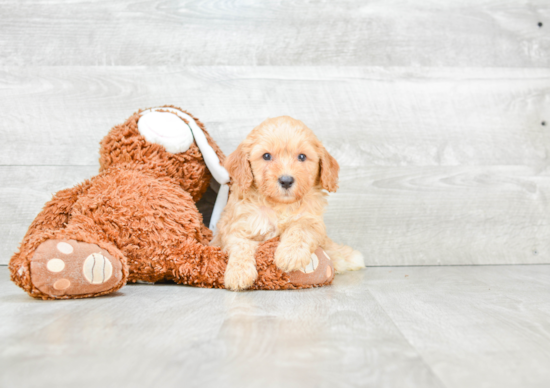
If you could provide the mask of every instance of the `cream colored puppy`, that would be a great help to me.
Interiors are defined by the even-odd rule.
[[[287,116],[265,120],[255,128],[227,159],[225,165],[232,179],[231,193],[226,206],[217,225],[217,233],[211,245],[219,246],[230,256],[225,274],[225,288],[232,290],[243,290],[251,286],[257,277],[255,254],[258,244],[280,235],[280,242],[275,254],[275,264],[284,271],[293,271],[305,267],[310,261],[312,252],[319,246],[325,250],[332,261],[337,272],[364,268],[364,261],[361,253],[347,246],[336,244],[327,237],[323,216],[327,193],[323,189],[334,193],[338,186],[339,164],[326,150],[311,130],[300,121]]]

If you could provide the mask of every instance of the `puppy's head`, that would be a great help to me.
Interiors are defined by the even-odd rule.
[[[311,130],[300,121],[287,116],[282,116],[272,119],[268,119],[255,128],[230,156],[226,159],[225,166],[234,182],[245,192],[254,186],[262,195],[272,201],[280,203],[291,203],[299,200],[308,192],[314,188],[322,188],[334,193],[338,186],[338,175],[339,167],[337,162],[327,151]]]

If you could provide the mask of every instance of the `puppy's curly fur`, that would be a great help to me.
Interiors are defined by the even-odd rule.
[[[364,268],[363,255],[347,246],[336,244],[327,237],[323,216],[327,194],[322,189],[332,192],[337,191],[339,166],[337,162],[327,151],[311,130],[300,121],[287,116],[282,116],[265,121],[255,128],[227,159],[225,165],[232,179],[231,194],[217,226],[218,231],[211,244],[220,247],[229,254],[229,259],[224,280],[226,289],[241,290],[249,288],[255,281],[257,274],[254,256],[259,244],[280,235],[280,243],[275,254],[275,264],[284,271],[293,271],[305,267],[311,259],[311,253],[319,246],[324,249],[332,260],[337,272]]]

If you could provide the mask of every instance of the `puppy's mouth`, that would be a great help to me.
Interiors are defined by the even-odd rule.
[[[294,198],[294,194],[288,189],[283,189],[282,192],[283,192],[282,195],[283,198],[287,198],[289,199]]]
[[[279,194],[277,198],[273,198],[278,202],[285,203],[291,203],[297,201],[297,199],[294,190],[291,188],[286,189],[284,188],[279,188]]]
[[[284,176],[278,178],[276,185],[271,184],[265,186],[265,190],[262,190],[264,195],[272,201],[278,203],[282,203],[287,204],[295,202],[300,199],[297,191],[296,190],[296,183],[294,178],[289,176]]]

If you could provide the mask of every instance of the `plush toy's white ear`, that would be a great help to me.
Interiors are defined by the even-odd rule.
[[[166,150],[171,153],[179,153],[187,151],[193,142],[193,134],[188,125],[172,113],[153,111],[149,113],[142,115],[138,122],[138,129],[140,133],[147,141],[164,146]]]
[[[210,221],[209,228],[215,235],[217,231],[217,222],[219,221],[221,214],[227,203],[228,199],[229,192],[229,188],[228,184],[222,184],[218,192],[213,210]]]
[[[168,152],[177,153],[187,151],[194,140],[201,152],[204,160],[210,172],[214,178],[221,186],[216,200],[209,227],[214,233],[221,213],[227,202],[229,190],[227,183],[230,179],[228,172],[220,163],[218,156],[208,142],[204,133],[191,116],[175,108],[160,107],[146,110],[142,112],[142,115],[138,122],[138,130],[147,140],[164,146]]]
[[[154,108],[143,111],[141,117],[138,122],[138,128],[141,134],[149,141],[149,139],[142,131],[142,127],[149,133],[153,132],[159,134],[155,139],[160,139],[151,142],[165,146],[166,150],[173,153],[168,147],[177,148],[176,143],[181,145],[184,142],[177,143],[177,139],[188,138],[186,132],[192,134],[191,140],[185,150],[177,152],[185,152],[189,147],[194,139],[202,154],[208,168],[216,181],[221,184],[225,184],[229,182],[229,174],[221,164],[219,159],[215,152],[208,142],[204,133],[191,116],[175,108],[169,108],[161,107],[159,108]],[[183,120],[179,120],[174,116],[178,116],[181,119],[185,119],[188,123]],[[162,112],[157,111],[162,108]],[[177,125],[174,119],[178,122]],[[169,145],[163,144],[163,142]]]

